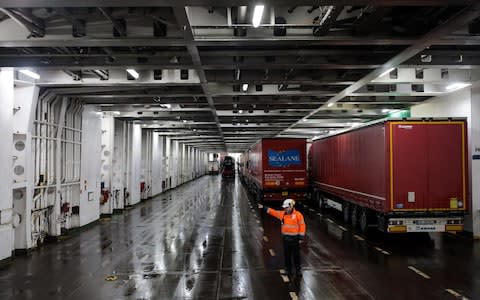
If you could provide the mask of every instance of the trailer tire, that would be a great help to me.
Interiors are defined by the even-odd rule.
[[[357,228],[357,226],[359,222],[359,206],[355,205],[352,205],[351,210],[351,219],[350,217],[352,227],[353,229]]]
[[[263,193],[262,191],[257,189],[256,193],[255,194],[255,198],[257,203],[259,203],[263,202]]]
[[[347,202],[343,202],[342,208],[343,218],[344,223],[348,224],[350,220],[350,204]]]
[[[364,234],[367,232],[369,224],[369,212],[367,208],[363,207],[362,209],[361,207],[360,214],[359,223],[361,232]]]

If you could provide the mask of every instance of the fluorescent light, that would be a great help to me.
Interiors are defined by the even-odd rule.
[[[307,122],[307,119],[305,118],[301,120],[304,122]]]
[[[332,102],[331,102],[327,104],[327,107],[331,107],[335,104]]]
[[[259,26],[261,22],[264,9],[264,5],[256,5],[254,9],[254,11],[252,21],[253,27],[259,27]]]
[[[241,110],[237,111],[241,114],[243,113],[243,110]]]
[[[113,111],[112,113],[116,115],[120,115],[120,112],[118,111]]]
[[[187,123],[187,120],[183,120],[183,123]]]
[[[247,91],[249,86],[248,83],[244,83],[243,85],[242,83],[242,91],[245,92]]]
[[[21,69],[23,70],[19,70],[19,72],[29,77],[37,80],[40,79],[40,75],[30,70],[26,69]]]
[[[467,83],[455,83],[448,85],[446,88],[447,91],[452,91],[464,88],[468,86],[471,86],[471,84]]]
[[[390,109],[382,109],[382,113],[387,113],[391,111]]]
[[[379,75],[379,77],[383,77],[384,75],[388,74],[394,70],[395,68],[394,69],[393,67],[389,69]]]
[[[137,79],[139,78],[139,74],[136,70],[132,69],[128,69],[126,70],[133,78]]]
[[[171,104],[162,104],[165,108],[170,109],[171,108]]]

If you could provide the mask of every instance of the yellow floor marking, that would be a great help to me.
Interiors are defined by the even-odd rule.
[[[463,300],[469,300],[469,299],[463,296],[459,293],[452,289],[446,289],[447,292],[454,296],[458,298],[461,298]]]
[[[270,255],[272,256],[276,256],[276,255],[273,249],[269,249]]]
[[[290,292],[290,296],[292,300],[298,300],[299,299],[296,293],[294,292]]]
[[[345,231],[349,231],[344,227],[339,225],[338,227],[342,230]]]
[[[285,282],[289,282],[290,281],[288,277],[289,276],[283,275],[281,275],[283,281]]]
[[[263,240],[266,242],[270,241],[269,240],[267,236],[263,236]]]
[[[354,238],[358,240],[364,241],[364,238],[361,237],[357,235],[354,235]]]
[[[421,276],[427,279],[431,279],[431,277],[418,269],[412,266],[408,266],[408,268],[416,273]]]
[[[147,254],[145,255],[140,259],[143,261],[144,261],[150,257],[151,256]]]
[[[390,255],[390,253],[378,247],[374,247],[376,250],[386,255]]]

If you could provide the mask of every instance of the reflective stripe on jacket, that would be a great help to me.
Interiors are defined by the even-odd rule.
[[[306,227],[303,215],[299,212],[295,210],[290,214],[286,214],[284,210],[275,210],[271,208],[268,208],[267,213],[277,218],[282,221],[282,225],[281,229],[282,235],[294,236],[298,236],[303,237],[306,231]]]

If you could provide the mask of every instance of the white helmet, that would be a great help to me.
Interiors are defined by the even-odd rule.
[[[293,208],[295,204],[295,201],[292,199],[287,199],[283,201],[282,207],[285,208]]]

